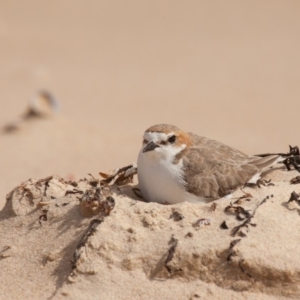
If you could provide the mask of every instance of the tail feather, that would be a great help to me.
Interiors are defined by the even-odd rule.
[[[285,158],[282,157],[277,155],[271,155],[266,157],[260,158],[256,158],[252,161],[250,163],[258,168],[260,172],[264,172],[266,170],[270,168],[277,163],[284,160]]]
[[[249,183],[256,183],[260,178],[262,173],[263,173],[272,169],[273,166],[280,162],[281,162],[287,158],[279,155],[268,155],[270,156],[260,157],[254,157],[254,159],[248,164],[253,165],[258,168],[259,171],[247,182]]]

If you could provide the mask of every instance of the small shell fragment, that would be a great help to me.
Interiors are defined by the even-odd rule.
[[[194,223],[193,222],[193,227],[197,227],[206,226],[211,224],[211,220],[209,219],[202,218],[198,220]]]

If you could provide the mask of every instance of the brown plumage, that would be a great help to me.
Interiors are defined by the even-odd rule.
[[[170,165],[178,166],[180,173],[180,179],[175,179],[174,171],[170,170],[171,177],[178,181],[182,180],[184,188],[187,192],[201,199],[217,199],[225,196],[231,193],[239,187],[244,185],[250,181],[256,182],[262,173],[270,169],[282,157],[275,155],[271,155],[263,158],[254,156],[250,156],[217,141],[202,137],[192,133],[185,132],[175,126],[166,124],[161,124],[152,126],[146,130],[144,137],[147,136],[146,143],[151,142],[151,137],[153,143],[157,144],[155,151],[160,158],[152,162],[150,166],[157,163],[161,165],[168,156],[174,150],[173,158]],[[151,198],[151,193],[147,183],[147,173],[144,172],[140,177],[144,180],[144,190]],[[168,143],[168,138],[173,135],[177,136],[175,140],[172,144]],[[160,167],[161,172],[169,172],[167,167]],[[140,153],[140,162],[143,156],[145,154]],[[170,191],[170,195],[174,198],[174,194]],[[160,191],[155,191],[158,196]],[[174,204],[180,200],[174,200]]]
[[[185,172],[185,179],[187,191],[200,197],[211,198],[219,198],[227,195],[234,191],[236,188],[245,184],[256,174],[262,172],[266,168],[274,163],[278,158],[278,156],[271,156],[264,158],[249,156],[235,149],[213,140],[208,139],[204,137],[200,137],[192,133],[186,133],[192,141],[192,145],[184,151],[183,160],[183,164]]]

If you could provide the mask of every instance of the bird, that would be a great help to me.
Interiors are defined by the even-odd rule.
[[[188,132],[186,132],[173,125],[167,124],[158,124],[150,127],[144,132],[142,148],[139,153],[137,161],[137,167],[138,183],[140,191],[144,199],[149,202],[157,202],[163,204],[174,204],[184,202],[203,203],[225,197],[230,197],[233,192],[239,188],[244,186],[248,183],[256,184],[265,173],[270,170],[279,162],[285,159],[279,155],[269,155],[265,157],[261,157],[244,154],[240,151],[235,149],[220,142]]]

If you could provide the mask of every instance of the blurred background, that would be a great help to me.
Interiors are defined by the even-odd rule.
[[[5,196],[11,189],[29,178],[40,178],[55,174],[68,178],[80,179],[90,173],[98,177],[98,171],[107,171],[136,161],[144,130],[155,123],[170,123],[189,131],[221,141],[249,154],[272,152],[288,152],[288,144],[300,146],[299,127],[300,95],[300,1],[253,0],[249,1],[237,1],[209,0],[205,1],[145,0],[128,1],[118,0],[86,0],[8,1],[0,0],[0,128],[14,120],[25,111],[31,96],[40,88],[45,88],[56,96],[61,106],[59,116],[28,121],[13,132],[0,132],[0,208],[5,204]]]

